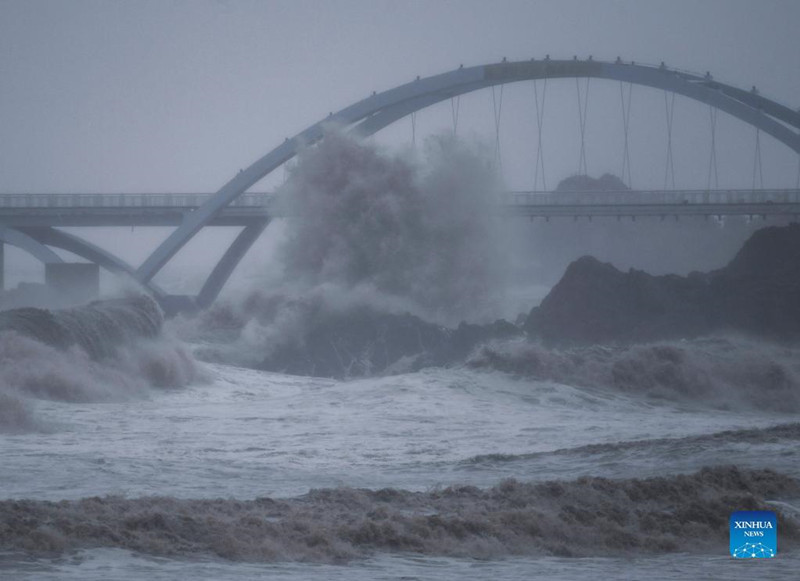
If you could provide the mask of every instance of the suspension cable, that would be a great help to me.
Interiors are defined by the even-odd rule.
[[[668,96],[668,92],[665,90],[664,94],[667,125],[667,152],[665,172],[664,189],[666,190],[671,181],[671,189],[675,190],[675,174],[673,154],[672,143],[672,132],[674,113],[675,93],[671,93],[671,100]]]
[[[502,163],[500,145],[500,122],[502,110],[503,95],[504,85],[500,84],[499,99],[496,94],[496,86],[492,85],[492,101],[496,133],[494,162],[497,169],[502,168]]]
[[[542,138],[542,128],[544,115],[544,111],[547,83],[547,78],[544,79],[540,106],[537,81],[533,80],[535,102],[536,112],[537,130],[538,135],[537,152],[534,175],[534,191],[537,191],[538,184],[539,170],[541,165],[542,188],[543,192],[547,190],[546,184],[543,155]]]
[[[451,107],[451,112],[453,127],[453,133],[454,137],[457,133],[457,129],[460,109],[460,95],[450,99],[452,100],[450,101]]]
[[[795,187],[795,189],[800,189],[800,153],[798,156],[798,169]]]
[[[580,126],[581,142],[580,154],[578,168],[578,174],[588,175],[585,146],[585,132],[588,104],[589,82],[592,77],[586,77],[585,94],[584,99],[581,98],[580,81],[576,76],[576,85],[578,101],[579,122]]]
[[[753,178],[752,189],[755,190],[757,178],[758,176],[759,186],[763,190],[763,172],[761,155],[760,136],[760,128],[756,128],[755,148],[754,157]]]
[[[714,186],[717,190],[719,187],[717,159],[716,144],[716,137],[717,115],[718,111],[714,106],[709,105],[711,137],[709,166],[707,184],[707,190],[711,190],[712,176],[712,172],[713,170]]]
[[[541,164],[542,172],[542,190],[547,192],[547,180],[545,180],[544,167],[544,152],[542,149],[542,123],[544,123],[544,103],[547,92],[547,78],[545,78],[542,90],[542,102],[540,107],[539,102],[539,90],[536,80],[533,81],[533,97],[536,104],[536,128],[538,135],[536,150],[536,162],[533,173],[533,190],[536,191],[539,184],[539,167]]]
[[[620,93],[622,109],[622,116],[624,136],[624,142],[623,157],[621,179],[626,182],[629,188],[632,188],[631,165],[629,147],[629,129],[631,106],[632,91],[633,83],[628,84],[627,104],[625,99],[624,84],[620,80]]]

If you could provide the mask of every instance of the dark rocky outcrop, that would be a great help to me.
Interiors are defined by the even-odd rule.
[[[562,278],[538,307],[533,309],[524,325],[526,333],[553,344],[633,343],[652,340],[695,337],[721,331],[736,331],[780,341],[800,340],[800,225],[792,224],[785,227],[769,227],[756,232],[726,267],[706,274],[692,273],[686,278],[673,275],[655,276],[634,269],[626,273],[590,257],[584,257],[571,264]]]
[[[453,329],[427,322],[410,314],[387,314],[368,308],[354,308],[342,311],[317,310],[307,318],[301,335],[294,340],[281,343],[258,365],[262,369],[294,374],[342,378],[358,377],[384,373],[412,371],[431,366],[442,366],[463,361],[477,345],[496,339],[505,339],[523,335],[519,327],[505,321],[484,325],[461,324]]]

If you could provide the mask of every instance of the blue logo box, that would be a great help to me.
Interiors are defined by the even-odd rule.
[[[730,552],[732,557],[744,559],[761,558],[773,558],[777,553],[777,519],[775,513],[771,511],[738,511],[731,514],[729,522],[730,528]]]

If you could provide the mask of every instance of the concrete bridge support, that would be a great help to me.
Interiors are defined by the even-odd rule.
[[[56,247],[70,252],[102,267],[113,273],[126,274],[134,278],[135,269],[123,260],[77,236],[52,227],[33,227],[19,229],[26,235],[40,244]],[[146,286],[156,299],[159,300],[167,294],[158,286],[151,282]]]
[[[0,243],[7,243],[17,247],[27,252],[44,264],[59,263],[64,262],[58,255],[49,248],[25,233],[16,229],[0,226]]]
[[[196,299],[196,307],[203,308],[210,306],[217,297],[233,271],[253,244],[269,224],[269,219],[260,223],[249,225],[243,229],[219,261],[208,278]]]

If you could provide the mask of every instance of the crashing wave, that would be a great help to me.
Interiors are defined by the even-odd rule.
[[[0,312],[0,432],[16,432],[44,428],[34,414],[34,400],[43,399],[67,402],[114,401],[145,395],[149,389],[184,386],[202,375],[190,354],[178,344],[161,335],[163,316],[157,304],[150,297],[138,296],[128,298],[97,301],[84,306],[54,311],[32,308],[24,308]]]
[[[302,497],[281,500],[262,498],[245,501],[232,499],[192,500],[164,497],[130,499],[112,496],[66,501],[7,500],[0,502],[0,550],[51,553],[109,546],[148,554],[178,556],[216,556],[231,560],[342,562],[384,552],[491,558],[511,555],[604,556],[702,552],[723,555],[728,551],[728,515],[735,510],[778,510],[781,551],[794,550],[800,540],[798,522],[776,504],[768,505],[764,499],[800,497],[800,481],[769,470],[741,470],[734,467],[703,468],[695,474],[643,479],[614,480],[595,478],[529,484],[509,479],[490,489],[463,486],[425,492],[412,492],[394,489],[370,490],[344,488],[314,490]]]
[[[747,409],[770,410],[792,413],[800,410],[800,355],[797,349],[739,338],[717,337],[687,341],[665,342],[623,347],[577,347],[562,349],[550,348],[528,341],[496,343],[481,347],[466,362],[471,368],[499,370],[522,377],[554,381],[575,386],[602,387],[664,399],[707,403],[722,409]]]
[[[15,309],[0,312],[0,332],[13,331],[51,346],[64,349],[76,344],[95,360],[110,356],[118,345],[140,338],[154,338],[160,334],[164,319],[161,309],[153,299],[144,295],[131,297],[95,301],[87,305],[56,311],[31,307]]]
[[[584,456],[630,451],[646,453],[654,457],[656,453],[667,454],[680,454],[686,456],[696,452],[699,447],[718,449],[724,445],[746,443],[753,446],[761,444],[785,441],[793,442],[800,441],[800,423],[792,422],[764,428],[729,430],[714,433],[671,438],[657,438],[584,445],[570,448],[562,448],[551,451],[516,454],[493,453],[474,456],[462,461],[460,466],[496,466],[500,464],[531,460],[539,460],[549,457]]]

